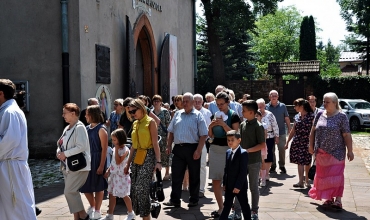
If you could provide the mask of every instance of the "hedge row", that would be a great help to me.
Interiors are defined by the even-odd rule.
[[[324,94],[328,92],[333,92],[337,94],[339,98],[358,99],[362,99],[370,101],[370,76],[363,76],[329,77],[322,77],[319,75],[307,78],[307,82],[313,87],[315,96],[321,101]]]

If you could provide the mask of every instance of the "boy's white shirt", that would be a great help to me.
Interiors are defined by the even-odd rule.
[[[232,160],[234,156],[236,151],[237,151],[240,146],[240,144],[238,147],[232,150],[233,154],[232,153],[232,158],[231,158]]]

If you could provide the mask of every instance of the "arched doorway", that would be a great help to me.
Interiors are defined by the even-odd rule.
[[[158,84],[157,61],[157,55],[155,42],[152,28],[147,16],[144,14],[140,15],[135,24],[134,31],[135,65],[134,79],[136,82],[136,92],[151,97],[158,92]]]

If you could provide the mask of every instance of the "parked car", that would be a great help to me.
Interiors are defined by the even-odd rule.
[[[370,103],[364,100],[360,99],[339,99],[339,104],[341,107],[343,112],[346,113],[350,123],[350,129],[355,131],[358,130],[363,127],[370,127]],[[321,104],[320,109],[324,110],[324,106],[322,105]]]
[[[356,131],[354,130],[358,130],[362,127],[370,127],[370,103],[364,100],[360,99],[339,99],[339,104],[341,107],[343,112],[346,113],[350,123],[350,129]]]

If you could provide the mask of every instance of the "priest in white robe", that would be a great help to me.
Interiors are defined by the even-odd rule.
[[[31,174],[27,161],[28,155],[27,124],[25,116],[23,112],[19,107],[13,97],[15,93],[15,86],[10,80],[0,79],[0,219],[36,220],[34,192]]]

